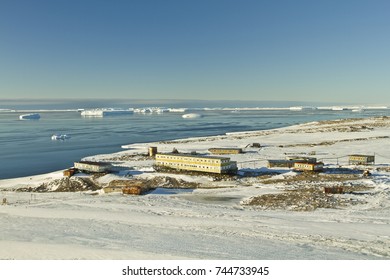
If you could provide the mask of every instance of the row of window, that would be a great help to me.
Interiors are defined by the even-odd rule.
[[[215,167],[199,165],[189,164],[172,163],[162,162],[157,162],[157,163],[162,165],[176,167],[191,168],[206,169],[210,169],[219,170],[219,167]]]
[[[218,166],[217,167],[201,165],[189,164],[178,163],[162,162],[157,162],[157,164],[179,168],[194,168],[208,170],[206,169],[213,170],[228,170],[232,168],[233,167],[232,165]]]
[[[349,160],[356,160],[367,161],[374,160],[374,158],[359,157],[350,157]]]
[[[223,162],[225,163],[230,161],[225,159],[223,160],[209,159],[193,158],[189,157],[185,157],[167,156],[157,156],[157,159],[169,159],[173,160],[188,161],[204,162],[211,163],[218,163]]]

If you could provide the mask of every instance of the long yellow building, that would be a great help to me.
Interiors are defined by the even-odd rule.
[[[231,173],[235,173],[237,170],[237,165],[235,161],[231,161],[230,158],[224,157],[201,156],[199,155],[190,155],[167,153],[169,154],[156,154],[156,163],[155,161],[157,167],[166,167],[181,170],[204,172],[222,174]]]

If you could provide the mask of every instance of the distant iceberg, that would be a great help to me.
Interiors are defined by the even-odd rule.
[[[36,113],[30,113],[32,114],[28,114],[20,115],[19,118],[21,120],[36,120],[40,119],[40,114]]]
[[[193,113],[189,113],[191,114],[186,114],[182,115],[182,118],[199,118],[203,116],[201,114]]]
[[[334,111],[342,111],[346,109],[343,107],[337,106],[333,106],[331,109]]]
[[[138,108],[134,109],[134,113],[150,114],[153,113],[161,114],[162,113],[169,112],[169,109],[164,107],[148,107],[146,108]]]
[[[134,108],[134,113],[140,113],[144,114],[148,113],[152,113],[152,112],[150,108],[136,108],[135,110]]]
[[[134,109],[135,114],[136,113],[149,114],[155,113],[159,114],[163,113],[170,112],[170,109],[165,107],[149,107],[145,108],[138,108]]]
[[[288,110],[295,111],[309,110],[313,110],[316,109],[316,108],[308,106],[293,106],[288,108],[290,109]]]
[[[130,114],[132,114],[134,111],[132,109],[128,109],[122,110],[124,109],[106,108],[102,108],[104,109],[99,109],[85,110],[81,111],[81,116],[90,117],[100,117],[117,115]]]
[[[168,108],[169,112],[179,112],[180,113],[185,112],[189,109],[185,108],[169,108],[169,110]]]
[[[170,112],[176,113],[174,112],[182,112],[180,113],[187,111],[187,108],[175,108],[157,107],[146,107],[144,108],[138,108],[134,109],[134,113],[149,114],[156,113],[158,114]]]
[[[320,107],[315,107],[319,110],[324,110],[339,111],[343,111],[347,109],[346,107],[336,106],[322,106]]]
[[[69,139],[72,137],[66,134],[55,134],[51,136],[51,139],[54,140],[64,140]]]

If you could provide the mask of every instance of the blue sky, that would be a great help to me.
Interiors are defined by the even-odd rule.
[[[249,0],[126,0],[109,1],[95,0],[40,1],[0,0],[0,98],[112,98],[250,100],[274,100],[390,104],[390,1],[330,0],[325,1]]]

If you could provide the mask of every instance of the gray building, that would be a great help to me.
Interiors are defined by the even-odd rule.
[[[113,166],[109,163],[105,162],[99,162],[85,161],[81,161],[79,162],[75,162],[74,165],[75,168],[82,171],[98,173],[103,172],[110,172],[112,167]]]

